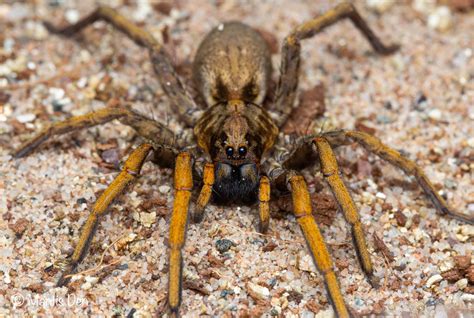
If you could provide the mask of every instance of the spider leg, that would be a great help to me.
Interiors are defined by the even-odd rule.
[[[263,176],[260,178],[259,189],[259,221],[260,219],[259,228],[259,233],[265,233],[268,231],[270,215],[269,200],[270,202],[270,182],[268,176]]]
[[[98,20],[104,20],[133,40],[137,45],[142,46],[148,49],[153,65],[154,69],[162,88],[170,99],[171,103],[178,113],[181,119],[189,126],[193,126],[200,110],[190,95],[186,90],[182,82],[174,68],[168,55],[161,44],[154,38],[152,34],[142,29],[112,8],[105,6],[99,6],[95,11],[79,20],[77,23],[59,29],[48,22],[44,23],[47,29],[52,33],[67,36],[73,35]]]
[[[292,110],[296,94],[296,90],[298,85],[298,78],[300,63],[301,40],[307,39],[315,35],[327,27],[334,24],[342,19],[349,18],[357,29],[365,36],[375,51],[380,54],[385,55],[395,52],[400,47],[396,45],[385,46],[382,42],[375,34],[351,3],[342,3],[332,9],[321,15],[300,25],[295,29],[285,38],[282,49],[281,72],[277,88],[274,109],[278,114],[277,124],[280,128],[285,123]]]
[[[363,146],[366,150],[375,154],[384,160],[404,171],[409,176],[414,176],[420,186],[436,208],[440,214],[449,216],[474,225],[474,216],[471,216],[454,211],[448,208],[448,206],[444,199],[439,195],[430,181],[421,168],[414,162],[404,157],[397,151],[383,144],[378,138],[366,133],[358,131],[341,131],[340,133],[348,139],[354,141]]]
[[[16,158],[27,156],[49,138],[55,135],[60,135],[109,122],[115,119],[119,119],[123,123],[132,127],[143,137],[158,145],[173,145],[175,138],[173,132],[158,122],[147,118],[125,107],[109,107],[83,115],[73,117],[53,124],[41,131],[36,136],[22,144],[13,154]]]
[[[96,202],[85,223],[82,228],[79,240],[76,246],[73,254],[67,266],[57,283],[57,286],[64,286],[69,282],[71,274],[74,273],[78,265],[84,258],[87,252],[101,218],[105,213],[113,200],[123,192],[127,185],[136,180],[145,161],[148,155],[153,149],[152,145],[146,143],[141,145],[130,154],[123,167],[121,172],[101,195]]]
[[[316,146],[321,164],[321,169],[326,180],[329,184],[334,196],[342,211],[347,222],[351,225],[351,229],[354,245],[355,245],[359,261],[364,272],[373,286],[377,286],[377,282],[373,276],[373,265],[367,247],[365,234],[361,224],[359,214],[355,204],[346,186],[341,178],[336,158],[328,141],[322,137],[314,138],[314,145]]]
[[[174,182],[175,196],[170,226],[169,239],[170,250],[169,259],[169,272],[168,301],[169,307],[173,316],[178,316],[179,306],[181,302],[182,280],[182,270],[183,266],[182,249],[184,245],[190,197],[193,185],[192,174],[192,164],[191,155],[186,152],[182,152],[177,156],[175,168]]]
[[[198,223],[202,221],[205,208],[209,201],[211,197],[212,192],[212,188],[215,180],[214,171],[214,164],[210,163],[206,163],[204,167],[203,178],[203,182],[204,184],[201,190],[196,204],[195,211],[191,213],[191,217],[193,222]]]
[[[306,240],[308,248],[313,258],[315,265],[324,278],[326,288],[337,317],[349,317],[350,315],[342,295],[337,278],[335,274],[332,260],[319,228],[312,214],[312,210],[311,201],[306,182],[302,176],[290,172],[287,175],[287,183],[292,195],[294,214]]]
[[[350,144],[354,142],[358,143],[368,151],[375,154],[384,160],[404,171],[406,175],[413,176],[426,195],[431,201],[441,215],[446,215],[474,225],[474,216],[461,213],[451,210],[443,198],[439,195],[430,181],[421,168],[414,162],[406,158],[399,152],[384,144],[376,137],[366,133],[358,131],[348,131],[340,130],[325,133],[321,135],[333,148]],[[302,169],[308,166],[307,160],[303,160],[302,153],[307,153],[308,145],[313,143],[313,139],[311,138],[304,142],[298,146],[296,150],[292,152],[290,156],[286,158],[281,165],[284,169]]]

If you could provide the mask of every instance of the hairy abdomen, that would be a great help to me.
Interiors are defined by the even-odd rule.
[[[225,101],[237,99],[259,104],[263,102],[267,89],[271,71],[271,61],[269,48],[259,33],[250,27],[239,22],[229,22],[220,25],[211,31],[200,44],[195,58],[193,70],[194,78],[198,89],[209,106],[213,105],[220,101]]]

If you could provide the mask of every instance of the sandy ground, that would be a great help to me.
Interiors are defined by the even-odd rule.
[[[117,173],[118,161],[138,143],[132,130],[116,122],[54,139],[25,159],[11,159],[10,152],[47,124],[104,107],[113,96],[131,102],[135,108],[163,121],[176,130],[180,128],[154,75],[146,52],[101,22],[87,29],[75,41],[49,35],[39,22],[43,19],[57,23],[72,21],[96,5],[86,0],[75,6],[73,1],[50,7],[41,0],[23,4],[0,4],[0,302],[0,316],[50,315],[149,316],[166,309],[168,223],[172,197],[172,172],[147,163],[137,184],[111,208],[98,230],[90,252],[69,288],[55,288],[60,260],[72,252],[81,226],[96,198]],[[317,37],[304,42],[300,90],[308,90],[321,83],[325,86],[326,124],[333,127],[368,130],[418,163],[456,211],[474,214],[474,18],[472,13],[455,13],[452,28],[443,33],[428,28],[424,16],[408,5],[396,5],[382,15],[369,11],[362,2],[357,5],[384,41],[401,43],[401,50],[392,56],[379,58],[349,22],[338,23]],[[346,181],[360,210],[381,288],[371,289],[357,263],[348,227],[340,213],[320,225],[331,250],[346,302],[357,315],[474,317],[473,227],[438,215],[414,181],[355,146],[337,151]],[[189,224],[186,245],[182,313],[184,317],[207,316],[251,316],[320,317],[332,314],[321,279],[309,257],[299,229],[292,215],[276,213],[267,236],[257,234],[255,207],[210,207],[202,224]],[[244,1],[185,1],[169,6],[124,5],[118,0],[112,3],[124,14],[143,25],[166,44],[178,66],[190,63],[201,37],[220,21],[238,19],[262,30],[278,44],[294,26],[332,6],[320,1],[265,1],[254,5]],[[326,199],[329,214],[337,214],[329,192],[316,168],[305,172],[311,191]],[[231,240],[232,248],[221,253],[222,239]],[[273,55],[275,70],[280,57],[278,53]],[[323,205],[315,195],[315,205]]]

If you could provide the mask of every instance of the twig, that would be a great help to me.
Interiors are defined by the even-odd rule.
[[[121,239],[129,234],[128,233],[123,235],[118,238],[113,242],[103,251],[99,264],[95,267],[94,268],[85,270],[81,272],[71,274],[64,276],[67,278],[71,277],[75,275],[85,275],[90,273],[93,272],[99,271],[99,270],[103,263],[105,255],[105,253]],[[105,266],[109,266],[114,265],[120,262],[120,258],[119,259],[112,261]]]

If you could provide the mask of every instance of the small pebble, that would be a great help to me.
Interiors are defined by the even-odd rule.
[[[312,272],[314,271],[314,266],[313,261],[310,255],[306,254],[300,259],[300,260],[298,263],[298,269],[303,271]]]
[[[146,213],[147,212],[144,212],[140,213],[140,222],[146,227],[150,227],[155,223],[156,219],[156,212]]]
[[[125,270],[129,268],[129,267],[127,263],[123,263],[125,264],[122,264],[116,267],[117,270]]]
[[[260,285],[249,282],[247,285],[252,294],[261,299],[267,299],[270,295],[270,293],[267,287],[261,286]]]
[[[434,10],[436,6],[436,0],[414,0],[412,4],[413,8],[417,11],[424,14],[428,14]]]
[[[81,285],[81,289],[85,290],[89,290],[91,288],[97,283],[99,279],[98,277],[86,276],[85,279],[86,282],[85,283]]]
[[[119,166],[120,158],[120,150],[117,148],[111,148],[113,149],[108,149],[103,151],[100,156],[106,163],[112,164],[117,167]]]
[[[222,254],[228,251],[231,247],[235,245],[233,242],[227,239],[220,239],[216,241],[215,246],[216,244],[216,249]]]
[[[66,19],[68,23],[73,24],[77,22],[80,18],[80,15],[78,11],[73,9],[70,9],[65,12],[65,19]]]
[[[166,185],[162,185],[161,187],[160,185],[158,189],[160,193],[165,194],[169,193],[171,189],[170,186]]]
[[[366,0],[367,6],[371,9],[379,13],[381,13],[385,12],[393,6],[394,2],[394,0]]]
[[[221,297],[225,298],[228,295],[233,295],[234,293],[234,291],[232,290],[225,289],[221,291],[220,296]]]
[[[440,110],[438,109],[433,109],[428,112],[428,117],[433,120],[439,121],[442,117],[442,114]]]
[[[31,113],[27,113],[29,114],[23,114],[16,117],[17,120],[21,123],[26,123],[34,121],[36,117],[36,115]]]
[[[335,313],[333,309],[331,308],[327,308],[329,309],[319,311],[315,316],[315,318],[333,318],[335,317]]]
[[[427,302],[426,301],[426,306],[434,306],[438,304],[439,302],[439,300],[435,298],[429,298]]]
[[[386,199],[386,195],[385,194],[381,192],[377,192],[376,195],[377,198],[384,200]]]
[[[470,212],[470,214],[474,213],[474,203],[470,203],[469,205],[468,203],[468,212]]]
[[[356,306],[361,307],[365,305],[363,304],[365,304],[363,300],[357,297],[356,296],[355,301]]]
[[[474,137],[472,137],[468,139],[467,142],[468,146],[474,148]]]
[[[451,28],[451,27],[453,23],[453,19],[451,11],[448,6],[439,6],[429,15],[428,20],[428,25],[429,27],[438,31],[446,31]]]
[[[281,308],[277,307],[273,307],[270,312],[270,316],[274,316],[275,317],[279,315],[281,311]]]
[[[463,290],[467,287],[468,283],[468,279],[466,278],[465,278],[458,280],[455,284],[458,288],[459,290]]]
[[[49,94],[53,101],[54,100],[58,100],[62,99],[65,95],[65,91],[61,88],[54,87],[50,87],[49,90]]]
[[[457,184],[454,180],[450,179],[445,179],[444,183],[445,187],[449,189],[453,189],[453,190],[457,188]]]
[[[427,280],[426,285],[429,288],[434,284],[441,281],[442,279],[443,281],[443,277],[441,275],[437,274],[435,275],[434,275]]]

